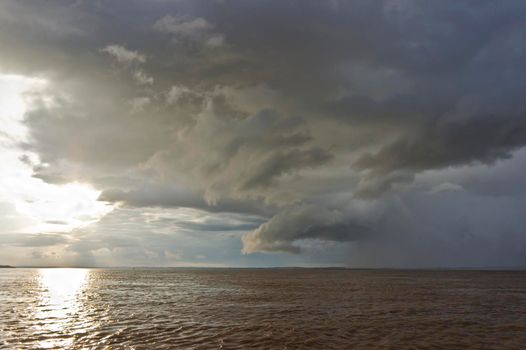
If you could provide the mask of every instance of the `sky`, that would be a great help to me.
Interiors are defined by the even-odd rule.
[[[221,0],[33,1],[5,0],[0,3],[0,264],[43,266],[321,266],[426,268],[439,267],[526,267],[526,92],[526,3],[522,1],[365,1]]]

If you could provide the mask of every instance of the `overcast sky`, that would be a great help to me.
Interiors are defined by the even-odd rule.
[[[526,3],[522,1],[249,1],[165,1],[33,1],[5,0],[0,2],[0,264],[78,266],[292,266],[412,267],[526,267],[526,115]]]

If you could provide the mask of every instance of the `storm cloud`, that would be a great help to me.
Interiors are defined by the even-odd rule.
[[[162,264],[185,255],[178,249],[160,249],[193,238],[204,246],[195,256],[218,256],[201,235],[232,231],[224,242],[234,264],[270,262],[257,253],[275,253],[283,263],[394,266],[490,265],[525,266],[526,239],[523,232],[524,160],[522,147],[526,144],[526,23],[526,5],[520,1],[452,1],[430,2],[408,1],[107,1],[92,2],[59,0],[46,3],[5,1],[0,6],[0,45],[7,48],[0,59],[0,73],[42,79],[46,85],[24,92],[26,108],[21,122],[28,136],[10,144],[36,180],[52,185],[87,183],[99,192],[98,200],[114,208],[97,222],[76,229],[65,236],[42,236],[42,244],[61,244],[93,265],[105,246],[129,264],[134,253],[147,259],[151,251]],[[115,221],[157,211],[166,217],[140,235],[141,221],[126,234]],[[178,214],[187,211],[218,218],[211,226]],[[485,215],[486,225],[477,222],[478,215]],[[456,213],[447,208],[463,203]],[[442,254],[434,255],[435,246],[442,247]],[[218,263],[230,264],[223,255]],[[157,243],[144,243],[147,236]],[[28,244],[25,237],[16,246]]]

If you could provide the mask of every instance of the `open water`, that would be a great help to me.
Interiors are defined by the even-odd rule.
[[[383,270],[295,269],[0,269],[0,348],[11,349],[415,349],[423,348],[448,349],[526,349],[526,271],[429,271]]]

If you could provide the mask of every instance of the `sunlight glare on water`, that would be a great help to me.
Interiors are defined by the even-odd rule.
[[[70,333],[71,329],[78,320],[77,316],[81,307],[80,297],[86,286],[89,273],[88,269],[39,269],[39,276],[40,291],[39,300],[39,307],[35,309],[35,319],[40,321],[36,323],[36,332],[42,334]],[[68,347],[74,339],[70,337],[58,338],[54,338],[50,339],[43,339],[39,342],[38,347],[43,348]]]

